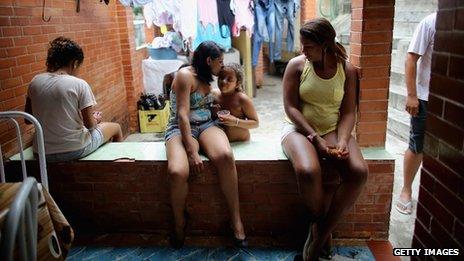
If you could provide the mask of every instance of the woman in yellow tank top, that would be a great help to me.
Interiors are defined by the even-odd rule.
[[[336,33],[329,21],[323,18],[317,18],[307,22],[300,28],[300,36],[303,54],[290,60],[286,69],[283,80],[284,96],[284,105],[287,122],[283,128],[282,139],[282,148],[292,163],[298,180],[299,188],[312,215],[308,236],[303,251],[303,260],[317,260],[320,255],[330,255],[330,251],[325,246],[331,239],[331,233],[346,210],[353,206],[365,183],[368,172],[367,165],[355,140],[351,135],[355,122],[356,100],[356,69],[346,60],[347,56],[344,49],[340,44],[335,42]],[[339,170],[341,182],[335,191],[328,193],[323,189],[321,168],[319,157],[325,157]]]

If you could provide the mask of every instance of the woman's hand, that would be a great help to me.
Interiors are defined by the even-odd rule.
[[[203,172],[204,168],[204,166],[199,154],[197,153],[199,152],[193,152],[188,154],[188,159],[190,168],[193,169],[194,173],[199,174]]]
[[[313,141],[313,144],[321,155],[326,156],[328,155],[328,147],[327,143],[325,139],[319,136],[316,136]]]
[[[94,119],[95,119],[97,124],[101,123],[102,119],[102,113],[99,111],[94,111],[92,115],[93,115]]]
[[[238,118],[234,116],[229,114],[230,115],[218,115],[220,122],[221,123],[227,126],[237,126]]]
[[[343,140],[339,140],[337,144],[334,146],[328,146],[328,150],[327,153],[330,157],[341,160],[347,159],[349,157],[349,153],[347,145],[347,142]]]

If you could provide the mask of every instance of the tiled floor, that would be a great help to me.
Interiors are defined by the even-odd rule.
[[[289,261],[294,259],[298,252],[293,250],[276,249],[254,248],[241,249],[235,248],[209,248],[185,247],[179,250],[175,250],[167,247],[121,247],[117,248],[111,247],[73,247],[69,254],[67,260],[71,261],[78,260],[172,260],[264,260],[276,260]],[[333,252],[334,256],[332,260],[375,260],[373,255],[367,246],[359,247],[351,247],[346,246],[342,247],[335,247]]]

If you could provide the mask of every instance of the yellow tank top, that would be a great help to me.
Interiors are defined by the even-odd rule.
[[[336,74],[331,79],[323,79],[318,76],[314,70],[312,63],[307,60],[300,78],[299,94],[300,102],[300,110],[307,121],[319,135],[324,135],[336,129],[339,118],[339,111],[344,94],[345,73],[342,63],[338,62]],[[290,121],[287,116],[287,120]]]

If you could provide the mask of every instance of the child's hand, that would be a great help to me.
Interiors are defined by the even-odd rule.
[[[94,111],[93,114],[94,119],[96,120],[97,124],[101,123],[102,119],[102,113],[99,111]]]
[[[224,115],[218,114],[219,122],[227,126],[236,126],[238,118],[232,115],[228,114],[229,115]]]

